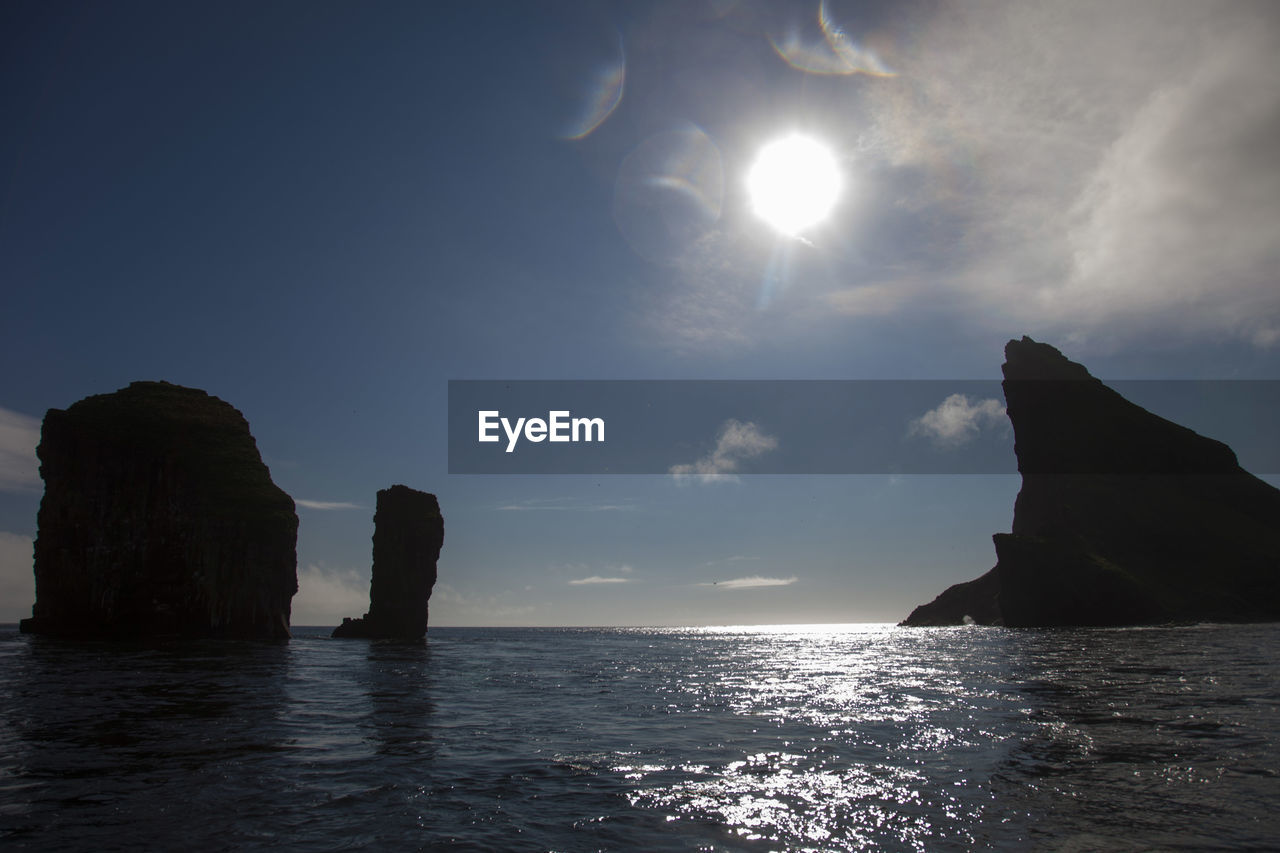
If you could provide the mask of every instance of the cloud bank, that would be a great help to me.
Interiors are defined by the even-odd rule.
[[[0,491],[29,491],[38,489],[40,485],[39,466],[36,450],[40,440],[41,420],[36,418],[0,407]]]
[[[431,602],[433,623],[443,625],[496,625],[527,624],[527,618],[538,609],[533,604],[515,604],[507,603],[509,591],[505,591],[499,596],[491,595],[487,596],[466,594],[446,584],[437,584],[432,595]]]
[[[369,609],[369,576],[355,569],[331,568],[312,564],[298,570],[298,591],[292,600],[291,621],[293,625],[339,625],[343,617],[360,617]]]
[[[35,591],[33,567],[33,539],[28,536],[0,531],[0,622],[15,622],[31,616],[31,607],[35,600]]]

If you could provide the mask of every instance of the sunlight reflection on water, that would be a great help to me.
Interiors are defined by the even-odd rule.
[[[743,840],[782,843],[791,848],[857,849],[893,838],[903,847],[920,849],[944,839],[966,844],[976,841],[972,829],[982,821],[984,801],[961,792],[967,783],[960,760],[949,786],[942,786],[911,764],[997,748],[1001,739],[963,724],[956,699],[962,687],[957,672],[910,658],[893,660],[909,636],[891,626],[805,626],[698,628],[685,635],[730,641],[666,689],[680,697],[669,706],[709,712],[720,706],[752,722],[751,734],[770,736],[786,748],[754,752],[716,764],[618,764],[612,769],[638,784],[630,799],[635,805],[671,812],[674,818],[716,822],[732,827]]]

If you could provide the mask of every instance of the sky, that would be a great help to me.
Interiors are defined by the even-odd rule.
[[[729,419],[653,475],[449,474],[450,380],[998,380],[1006,340],[1030,334],[1110,379],[1280,379],[1280,7],[1268,2],[767,2],[691,0],[667,3],[14,3],[0,9],[0,613],[1,622],[30,614],[32,544],[41,489],[34,453],[44,412],[148,378],[202,388],[243,411],[274,480],[297,501],[300,520],[294,625],[329,625],[366,611],[375,492],[398,482],[438,495],[447,528],[430,615],[433,625],[664,625],[890,621],[995,563],[990,534],[1010,529],[1017,474],[748,475],[751,462],[783,449],[759,423]],[[755,211],[746,176],[764,145],[797,133],[822,143],[838,165],[840,191],[830,216],[797,234],[781,233]],[[960,453],[977,436],[1009,429],[998,398],[944,394],[901,423],[904,432]],[[1215,438],[1210,411],[1178,413],[1179,419]]]

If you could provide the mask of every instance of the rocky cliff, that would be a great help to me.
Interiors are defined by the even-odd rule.
[[[345,618],[333,633],[334,637],[422,639],[427,631],[429,598],[437,576],[437,563],[442,545],[444,532],[442,516],[435,496],[399,484],[377,493],[369,612],[360,619]]]
[[[51,409],[45,416],[38,453],[46,489],[39,509],[35,559],[36,600],[31,618],[21,622],[23,632],[86,636],[111,636],[171,633],[207,636],[271,638],[288,637],[291,596],[296,592],[296,536],[298,521],[292,499],[273,483],[242,414],[227,403],[200,390],[159,382],[137,382],[115,393],[87,397],[64,410]]]
[[[1054,348],[1025,338],[1007,343],[1003,385],[1023,484],[1016,501],[1011,533],[994,535],[998,565],[982,577],[947,589],[931,603],[915,608],[903,625],[958,625],[968,616],[977,623],[1016,626],[1117,625],[1199,621],[1260,621],[1280,619],[1280,492],[1242,469],[1230,447],[1154,415],[1124,399]]]

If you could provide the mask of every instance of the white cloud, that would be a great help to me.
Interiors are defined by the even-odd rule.
[[[777,447],[778,443],[776,439],[761,432],[755,424],[750,422],[744,423],[731,418],[722,425],[715,449],[709,454],[692,463],[672,465],[668,471],[680,483],[691,477],[697,477],[700,482],[714,482],[737,479],[731,476],[738,470],[741,461],[758,456]]]
[[[957,393],[949,396],[938,406],[910,422],[907,435],[927,437],[940,447],[958,447],[975,438],[981,430],[988,427],[1008,429],[1005,407],[996,399],[973,401],[966,395]]]
[[[709,586],[721,589],[748,589],[783,586],[787,586],[796,583],[798,578],[794,576],[787,578],[776,578],[757,576],[750,576],[723,581],[699,584],[703,586]]]
[[[631,582],[629,578],[615,577],[590,576],[585,578],[569,580],[569,585],[619,584]],[[623,571],[630,571],[624,567]]]
[[[357,504],[346,502],[335,502],[319,501],[300,499],[295,499],[295,502],[298,506],[310,509],[323,511],[340,510],[361,509],[366,508]]]
[[[33,565],[33,538],[24,535],[0,531],[0,622],[14,622],[31,616],[31,607],[35,600],[35,591]]]
[[[36,449],[40,441],[41,421],[37,418],[0,407],[0,491],[29,491],[38,489],[40,485],[39,466]]]
[[[369,605],[369,575],[356,569],[337,569],[313,565],[298,570],[298,592],[292,600],[291,623],[295,625],[339,625],[343,617],[361,617],[367,612]]]

